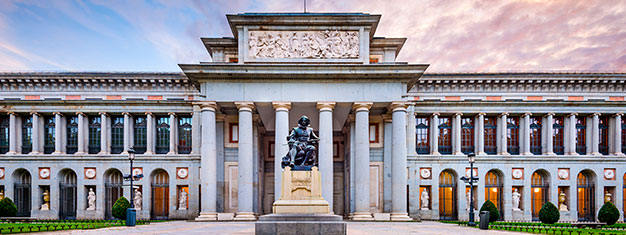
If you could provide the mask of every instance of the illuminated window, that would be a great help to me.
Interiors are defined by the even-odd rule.
[[[417,117],[416,120],[416,150],[418,154],[429,154],[430,152],[429,139],[429,118],[425,117]]]
[[[500,212],[500,216],[499,220],[503,219],[503,208],[502,199],[503,183],[502,179],[499,174],[492,170],[487,173],[485,179],[485,200],[491,201],[497,208]]]
[[[468,154],[474,152],[474,122],[473,118],[462,118],[461,121],[461,150],[464,154]]]
[[[439,153],[444,154],[451,154],[452,152],[452,146],[451,141],[452,129],[451,118],[447,117],[440,117],[438,127],[439,129],[438,148]]]
[[[608,155],[608,117],[604,116],[605,117],[599,117],[599,127],[598,125],[599,131],[599,152],[604,155]]]
[[[496,140],[497,136],[497,128],[496,117],[485,117],[484,120],[485,120],[484,127],[485,131],[484,140],[484,149],[485,153],[490,154],[496,154],[497,152]]]
[[[188,154],[191,152],[192,146],[192,117],[188,116],[182,116],[178,119],[179,121],[178,130],[179,140],[178,149],[178,153],[183,154]]]
[[[372,143],[378,143],[379,141],[379,127],[378,123],[370,123],[369,126],[369,142]]]
[[[69,117],[67,118],[66,135],[66,152],[69,154],[73,154],[77,152],[78,142],[78,118],[79,117],[75,116],[73,117]]]
[[[554,117],[553,120],[553,152],[559,155],[563,155],[564,153],[564,119],[561,115],[560,117]]]
[[[595,188],[593,181],[592,181],[588,172],[582,171],[584,172],[579,173],[577,179],[577,191],[578,221],[595,221],[595,202],[594,198]]]
[[[520,149],[519,144],[519,117],[508,117],[507,120],[507,150],[509,154],[518,155],[520,151],[518,150]]]
[[[577,153],[582,155],[586,154],[586,125],[586,117],[576,117],[576,151]]]
[[[22,119],[22,153],[25,154],[30,153],[32,150],[32,137],[33,139],[32,130],[32,115],[28,116],[24,116]]]
[[[531,117],[530,120],[530,149],[531,153],[538,155],[542,154],[542,144],[541,140],[542,130],[542,122],[541,117]]]
[[[547,181],[547,177],[545,177],[545,174],[538,172],[533,172],[531,179],[531,186],[532,216],[533,220],[539,220],[539,212],[544,204],[546,203],[549,198],[548,194],[549,192],[549,185]]]
[[[229,126],[229,142],[232,143],[238,143],[238,123],[230,123]]]
[[[456,220],[457,215],[456,210],[456,181],[454,176],[452,172],[448,171],[444,171],[440,174],[439,181],[439,206],[440,220]]]

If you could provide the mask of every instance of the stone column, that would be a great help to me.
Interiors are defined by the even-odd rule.
[[[524,113],[523,118],[524,119],[523,126],[523,138],[521,155],[533,155],[530,150],[530,119],[531,113],[527,112],[528,113]]]
[[[206,102],[201,104],[202,139],[201,154],[200,180],[201,186],[201,195],[202,205],[199,216],[196,220],[204,221],[211,220],[217,220],[217,158],[216,135],[216,116],[217,104],[214,102]]]
[[[58,112],[56,112],[55,114],[54,112],[55,118],[55,150],[52,154],[62,154],[64,153],[62,145],[63,136],[62,135],[62,131],[63,127],[62,122],[62,114]]]
[[[438,120],[439,113],[433,113],[432,115],[431,130],[430,143],[431,143],[431,154],[434,155],[441,155],[438,150],[438,146],[439,130],[438,126],[439,124],[439,118]]]
[[[592,151],[591,155],[597,156],[601,156],[602,155],[599,151],[599,119],[600,113],[594,113],[592,116]]]
[[[123,124],[124,128],[123,133],[123,152],[120,154],[128,154],[128,150],[130,149],[130,124],[130,114],[126,112],[122,113],[124,117]]]
[[[370,160],[369,137],[369,110],[374,103],[369,102],[355,102],[353,107],[355,114],[355,177],[355,211],[352,218],[354,220],[373,220],[372,214],[370,211],[370,200],[369,193],[370,182],[369,171]]]
[[[201,109],[198,105],[194,105],[193,107],[192,118],[192,147],[191,154],[196,154],[200,153],[201,143],[201,128],[200,130],[201,124],[201,118],[200,113],[201,115]]]
[[[415,106],[411,103],[407,109],[407,126],[406,130],[407,138],[406,136],[407,148],[407,155],[412,156],[417,156],[416,147],[416,126],[415,109],[414,111]]]
[[[239,118],[238,165],[238,210],[236,214],[235,220],[256,220],[253,211],[253,133],[252,116],[254,105],[252,102],[234,102],[239,111]]]
[[[485,120],[484,122],[485,113],[479,113],[478,116],[478,121],[476,124],[476,129],[478,138],[477,143],[477,149],[476,151],[478,156],[482,156],[487,155],[484,151],[484,136],[485,132],[484,125]]]
[[[85,154],[85,120],[86,116],[85,114],[81,112],[77,112],[76,114],[78,119],[78,134],[77,138],[78,138],[77,144],[78,144],[77,148],[77,152],[74,154],[78,154],[80,155]]]
[[[176,150],[177,142],[176,144],[177,137],[176,135],[177,131],[176,118],[176,114],[172,112],[171,112],[167,114],[170,116],[169,123],[170,130],[169,137],[169,150],[168,155],[172,155],[177,153],[177,148]]]
[[[320,137],[318,154],[319,158],[319,168],[321,176],[322,196],[329,204],[330,211],[333,212],[333,181],[334,177],[333,166],[333,110],[336,102],[318,102],[316,106],[319,111],[319,139]]]
[[[9,151],[5,154],[10,155],[18,154],[17,153],[17,114],[13,112],[9,112]]]
[[[154,121],[154,114],[150,112],[146,112],[146,150],[145,154],[154,154],[155,150],[154,139],[155,141],[155,135],[154,130],[155,126]]]
[[[576,120],[577,113],[572,113],[568,115],[569,123],[569,130],[568,128],[569,136],[568,134],[569,139],[566,140],[566,144],[570,145],[569,146],[569,151],[568,155],[579,155],[576,151],[576,145],[577,131],[576,127],[577,119]]]
[[[104,112],[100,112],[101,120],[100,119],[101,125],[101,129],[100,144],[101,152],[100,150],[99,154],[109,154],[107,146],[107,137],[108,139],[107,130],[107,114]]]
[[[508,129],[508,123],[507,119],[508,113],[505,112],[500,115],[500,127],[498,135],[498,138],[500,138],[500,143],[501,147],[500,148],[500,155],[510,155],[508,152],[508,146],[507,148],[508,141],[508,137],[507,133]]]
[[[463,155],[462,150],[461,152],[462,144],[461,146],[462,138],[461,134],[462,132],[461,121],[462,113],[456,113],[454,117],[453,130],[453,155]]]
[[[32,118],[32,134],[31,138],[32,142],[32,150],[30,154],[33,155],[39,154],[41,153],[40,146],[40,134],[41,136],[40,129],[40,116],[39,114],[35,112],[31,112]]]
[[[282,176],[282,172],[283,172],[281,163],[282,161],[282,157],[286,155],[289,150],[286,137],[288,136],[290,131],[289,122],[289,111],[291,107],[291,102],[272,102],[273,107],[275,110],[275,131],[274,154],[274,199],[275,201],[279,199],[281,195]]]
[[[546,146],[544,154],[547,155],[556,155],[553,150],[554,144],[553,138],[554,134],[554,129],[553,127],[554,123],[553,119],[554,113],[549,113],[545,116],[546,118],[546,124],[542,125],[542,127],[546,127],[546,142]]]
[[[623,113],[616,113],[615,116],[614,121],[615,125],[614,146],[614,154],[618,156],[624,156],[624,154],[622,151],[622,136],[621,138],[622,130],[622,117]]]
[[[408,217],[407,208],[407,165],[406,134],[406,111],[407,103],[403,102],[392,102],[389,108],[392,112],[392,175],[392,207],[391,220],[396,221],[411,221],[411,217]]]

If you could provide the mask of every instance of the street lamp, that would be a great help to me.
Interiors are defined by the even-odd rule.
[[[127,209],[126,220],[126,225],[129,226],[135,226],[136,222],[136,211],[134,207],[134,201],[133,203],[134,196],[134,192],[133,183],[135,179],[140,177],[134,175],[133,168],[133,162],[135,158],[135,153],[134,148],[131,147],[128,151],[128,158],[130,162],[130,173],[129,177],[130,185],[131,196],[130,201],[131,201],[130,206],[131,207]]]
[[[469,155],[468,153],[468,158],[470,165],[470,177],[468,178],[464,176],[459,179],[463,180],[465,183],[469,183],[470,187],[470,191],[469,220],[468,225],[470,226],[474,226],[476,225],[474,221],[474,193],[473,186],[474,182],[478,181],[479,177],[474,177],[473,172],[473,165],[475,161],[475,155],[474,153],[470,153]]]

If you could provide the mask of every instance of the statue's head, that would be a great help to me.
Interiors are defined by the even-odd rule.
[[[309,126],[310,122],[310,119],[305,115],[303,115],[303,117],[302,115],[298,121],[298,124],[304,127],[305,127]]]

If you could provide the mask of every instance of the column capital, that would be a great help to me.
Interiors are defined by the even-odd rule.
[[[79,112],[74,113],[79,116],[86,116],[86,114],[82,112],[79,111]]]
[[[349,114],[348,117],[348,122],[355,122],[355,115],[353,114]]]
[[[551,116],[555,116],[555,114],[556,113],[550,112],[545,115],[546,117]]]
[[[369,110],[373,104],[373,102],[354,102],[353,106],[353,110],[356,112],[363,111],[369,111]]]
[[[319,111],[333,111],[334,108],[336,104],[336,102],[329,101],[325,101],[323,102],[317,102],[316,107]]]
[[[481,112],[476,115],[478,116],[485,116],[487,115],[483,112]]]
[[[382,117],[384,122],[388,123],[392,122],[393,118],[392,119],[392,114],[390,113],[386,113],[388,114],[383,114]]]
[[[527,112],[522,115],[524,116],[530,116],[528,117],[532,116],[532,113],[531,112]]]
[[[171,116],[176,116],[176,113],[174,112],[168,112],[168,115]]]
[[[455,118],[457,116],[463,116],[463,114],[464,113],[458,112],[454,114]]]
[[[63,116],[63,114],[59,112],[53,112],[53,115],[56,115]]]
[[[510,114],[508,112],[504,112],[498,115],[500,116],[498,117],[507,116]]]
[[[567,115],[569,117],[573,116],[577,116],[579,114],[575,112],[574,112]]]
[[[147,116],[153,116],[155,115],[151,112],[145,112],[144,114]]]
[[[430,116],[438,116],[441,114],[439,112],[435,112]]]
[[[624,114],[620,112],[621,113],[617,113],[613,115],[615,116],[623,116]]]
[[[593,116],[598,116],[598,117],[602,115],[600,114],[602,113],[596,112],[591,115]]]
[[[254,106],[255,107],[253,102],[234,102],[240,113],[242,111],[247,111],[252,112],[254,110]]]
[[[198,102],[199,105],[201,109],[201,111],[211,111],[215,112],[218,108],[217,103],[212,101],[206,101],[202,102]]]
[[[122,115],[127,116],[133,116],[128,112],[123,112]]]
[[[223,114],[216,114],[216,122],[225,122],[226,116]]]
[[[99,112],[99,115],[103,115],[107,116],[109,115],[105,112]]]
[[[34,115],[41,116],[41,114],[35,111],[31,111],[30,114],[30,115]]]
[[[272,105],[275,111],[284,111],[288,112],[291,108],[291,102],[278,101],[274,101],[273,103],[272,101]]]
[[[390,112],[401,111],[405,111],[406,113],[408,106],[409,108],[410,103],[409,102],[401,101],[394,101],[389,104],[388,109],[392,111]]]
[[[12,111],[8,111],[7,114],[10,115],[17,115],[16,112]]]

